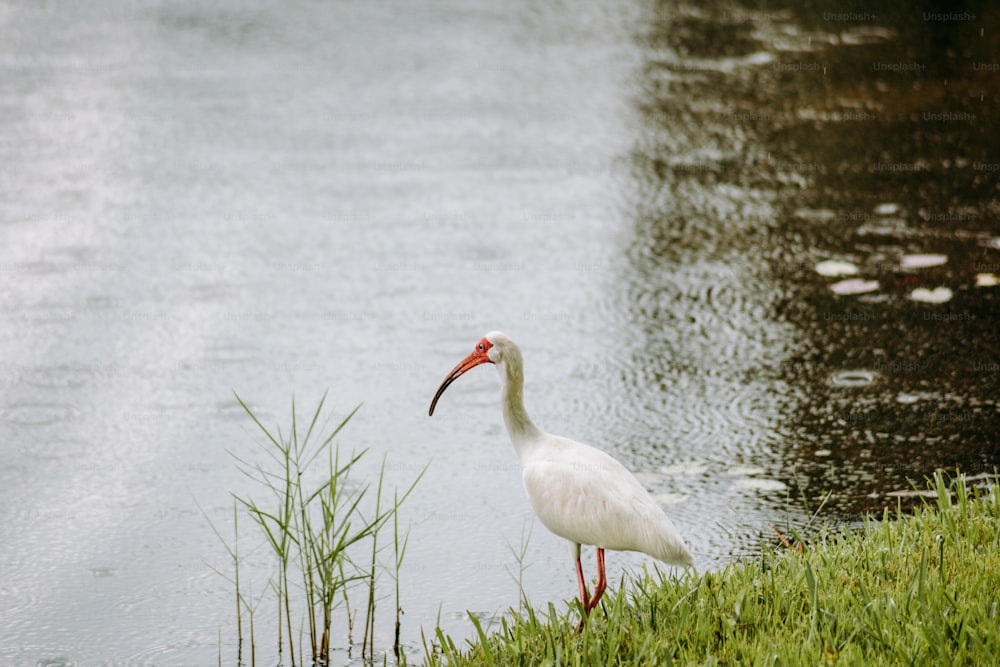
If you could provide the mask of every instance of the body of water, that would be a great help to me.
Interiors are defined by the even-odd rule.
[[[572,598],[577,587],[568,548],[533,520],[498,408],[499,381],[488,367],[462,377],[428,419],[427,406],[441,379],[487,330],[502,329],[519,343],[526,359],[526,405],[539,427],[600,446],[638,473],[687,538],[701,571],[756,552],[772,533],[818,520],[849,521],[899,502],[937,468],[982,475],[1000,463],[1000,348],[996,323],[999,267],[996,15],[976,6],[939,15],[891,3],[864,13],[668,2],[563,4],[419,3],[148,3],[6,2],[0,9],[0,443],[0,665],[204,665],[235,660],[235,623],[226,554],[206,519],[228,527],[234,494],[255,492],[232,458],[258,456],[260,437],[232,394],[237,391],[270,424],[288,425],[291,399],[309,411],[325,390],[337,415],[364,404],[339,440],[346,449],[371,448],[358,475],[374,476],[384,454],[389,483],[404,486],[431,463],[401,516],[412,532],[401,576],[404,644],[416,655],[437,623],[457,637],[471,636],[467,611],[487,618],[519,604],[518,576],[533,605]],[[245,573],[256,596],[275,564],[248,544]],[[653,563],[640,554],[609,554],[610,580]],[[259,656],[273,655],[273,608],[258,611]],[[376,644],[391,647],[392,614],[381,615]]]

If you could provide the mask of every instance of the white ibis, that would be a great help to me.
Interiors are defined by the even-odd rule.
[[[673,524],[636,478],[617,460],[596,448],[544,432],[534,425],[524,409],[522,355],[516,344],[502,332],[493,331],[483,337],[468,356],[452,370],[437,390],[429,409],[431,416],[441,395],[462,374],[481,364],[492,363],[496,365],[502,383],[501,402],[506,428],[523,468],[523,484],[532,508],[547,529],[570,542],[574,556],[580,597],[585,615],[596,607],[607,586],[604,549],[644,552],[668,564],[692,566],[693,557]],[[580,558],[583,544],[597,546],[598,577],[592,598],[588,593]]]

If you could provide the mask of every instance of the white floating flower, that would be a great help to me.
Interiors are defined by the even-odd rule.
[[[878,215],[888,216],[895,215],[899,210],[899,205],[895,203],[884,203],[875,207],[874,212]]]
[[[838,260],[825,260],[817,264],[815,269],[820,275],[829,277],[833,276],[848,275],[852,275],[857,274],[859,270],[857,266],[849,262]]]
[[[933,303],[935,304],[944,303],[952,299],[953,293],[951,289],[939,286],[932,289],[922,288],[924,287],[914,289],[910,294],[910,298],[915,301],[926,303]]]
[[[830,288],[835,294],[844,295],[862,294],[872,292],[879,289],[879,282],[875,280],[867,280],[854,278],[840,281],[831,285]]]

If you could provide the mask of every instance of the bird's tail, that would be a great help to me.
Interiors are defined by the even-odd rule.
[[[666,525],[659,531],[657,543],[654,550],[650,551],[652,555],[666,564],[690,567],[694,565],[694,558],[683,539],[668,519]]]

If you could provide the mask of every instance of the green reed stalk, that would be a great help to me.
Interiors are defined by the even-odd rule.
[[[400,542],[398,512],[393,512],[393,518],[394,569],[395,599],[396,617],[395,621],[393,651],[398,664],[406,665],[405,653],[401,651],[400,643],[402,609],[400,599],[399,575],[409,538],[409,528]],[[394,495],[394,506],[399,507],[398,490]]]
[[[401,495],[396,492],[392,506],[384,506],[385,457],[379,472],[372,516],[365,516],[363,502],[368,496],[369,484],[354,485],[348,477],[367,450],[341,460],[339,448],[332,442],[360,408],[360,404],[323,437],[316,438],[327,394],[323,395],[305,431],[301,434],[296,405],[293,397],[291,429],[287,436],[280,429],[270,430],[238,395],[237,400],[267,439],[261,446],[274,466],[262,466],[235,455],[240,471],[263,487],[273,500],[270,509],[249,497],[235,496],[237,502],[255,522],[277,560],[277,577],[270,582],[278,605],[277,649],[280,664],[286,638],[292,667],[297,664],[292,608],[299,597],[293,592],[300,589],[305,616],[299,628],[299,656],[305,656],[301,646],[308,629],[312,665],[329,665],[333,613],[341,600],[348,610],[348,637],[353,627],[347,590],[354,582],[367,581],[368,591],[363,654],[372,657],[374,650],[375,596],[378,534],[392,518],[397,534],[397,574],[402,562],[402,552],[398,550],[398,510],[424,473],[426,467]],[[359,568],[350,555],[354,548],[370,538],[372,542],[371,564]],[[250,610],[251,648],[254,652],[253,609],[238,589],[237,610]],[[242,657],[242,619],[238,612],[239,653]],[[313,465],[325,455],[326,467],[312,471]],[[296,570],[302,586],[292,586]],[[239,564],[235,549],[229,553]],[[319,474],[319,483],[309,483]]]
[[[375,589],[376,581],[378,542],[378,534],[376,530],[371,536],[371,560],[367,578],[368,582],[368,595],[362,649],[362,658],[367,655],[371,660],[374,656]],[[379,481],[375,501],[375,510],[376,518],[380,515],[382,496],[382,485],[384,477],[385,463],[385,458],[383,458],[379,476]]]

